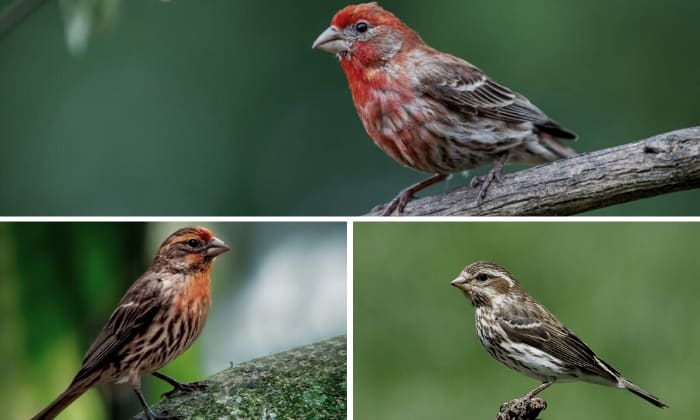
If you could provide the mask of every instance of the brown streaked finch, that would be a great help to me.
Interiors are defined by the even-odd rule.
[[[523,397],[528,400],[555,382],[583,381],[626,389],[657,407],[664,408],[669,407],[653,395],[624,378],[620,373],[600,358],[578,337],[541,304],[529,295],[506,269],[492,262],[480,261],[468,265],[451,284],[463,291],[475,308],[475,319],[476,329],[480,342],[490,355],[510,368],[532,378],[543,382]]]
[[[537,164],[574,156],[576,151],[560,143],[556,138],[573,139],[577,136],[551,119],[525,97],[494,81],[473,65],[459,58],[439,51],[429,46],[410,28],[393,14],[374,3],[346,6],[334,16],[330,26],[313,42],[313,48],[336,54],[348,81],[355,106],[366,131],[376,145],[401,165],[434,175],[401,191],[384,210],[384,215],[401,214],[408,203],[418,191],[446,179],[448,175],[494,163],[493,169],[486,175],[472,179],[472,187],[480,186],[477,202],[481,203],[492,181],[499,180],[505,163]]]
[[[210,230],[200,227],[188,227],[176,231],[163,242],[146,272],[132,284],[85,355],[80,369],[67,389],[32,419],[52,419],[90,388],[102,383],[128,383],[134,390],[146,416],[152,419],[173,417],[158,415],[150,409],[140,389],[141,377],[150,374],[171,384],[175,389],[165,395],[202,388],[202,384],[183,384],[157,370],[184,352],[194,341],[203,329],[211,305],[210,274],[215,257],[231,249],[223,242],[214,236]]]

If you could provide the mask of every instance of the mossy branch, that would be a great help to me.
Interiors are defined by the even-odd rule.
[[[467,187],[456,189],[448,193],[417,199],[408,203],[403,216],[562,216],[575,214],[657,195],[700,187],[700,127],[693,127],[662,134],[643,140],[577,156],[505,175],[501,183],[493,182],[480,206],[476,206],[478,190]],[[377,216],[381,214],[381,206],[368,215]]]
[[[211,376],[204,381],[208,389],[166,399],[151,408],[157,413],[191,419],[283,419],[287,418],[306,419],[345,419],[347,415],[346,399],[347,355],[346,335],[242,363]]]

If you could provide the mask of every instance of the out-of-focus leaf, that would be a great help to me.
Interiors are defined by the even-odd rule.
[[[116,20],[121,0],[61,0],[60,3],[63,14],[65,29],[65,39],[66,45],[71,54],[78,56],[82,55],[86,51],[89,41],[94,29],[103,30],[109,27]]]

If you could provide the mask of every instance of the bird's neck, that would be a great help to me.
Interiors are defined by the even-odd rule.
[[[175,294],[173,302],[175,310],[180,311],[189,311],[193,316],[206,318],[208,314],[211,304],[211,295],[209,269],[196,272],[193,274],[187,274],[182,285]]]
[[[347,78],[355,103],[364,103],[372,99],[371,95],[373,91],[384,88],[392,82],[380,62],[372,65],[366,65],[355,58],[347,59],[343,58],[341,62],[341,66]]]

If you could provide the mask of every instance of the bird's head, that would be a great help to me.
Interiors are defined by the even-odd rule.
[[[467,266],[450,284],[463,291],[466,296],[471,300],[475,307],[490,305],[497,305],[502,302],[510,296],[518,295],[522,294],[522,289],[512,275],[504,268],[494,263],[485,261],[478,261]]]
[[[230,250],[228,246],[208,229],[201,227],[189,227],[180,229],[168,237],[162,244],[151,265],[156,271],[187,272],[208,271],[215,257]]]
[[[337,55],[341,62],[352,62],[366,66],[379,65],[395,56],[403,47],[417,41],[422,42],[417,34],[394,15],[374,2],[348,6],[340,10],[333,18],[330,26],[314,41],[312,48],[320,50]]]

